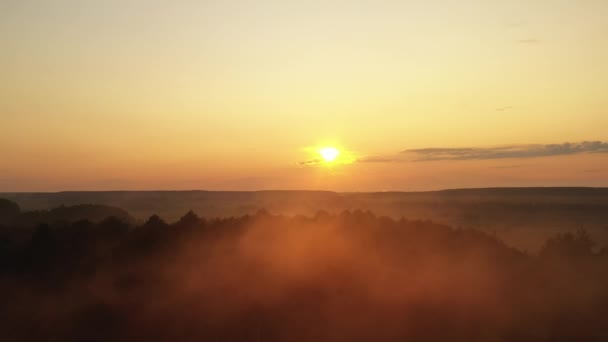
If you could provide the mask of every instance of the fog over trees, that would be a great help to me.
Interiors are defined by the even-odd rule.
[[[584,230],[556,235],[546,241],[538,253],[528,253],[504,244],[496,235],[472,229],[459,229],[425,220],[394,219],[359,210],[331,214],[321,210],[313,215],[278,216],[262,210],[253,215],[208,219],[189,212],[172,224],[155,215],[140,224],[119,208],[93,206],[64,207],[39,213],[24,212],[13,202],[0,199],[0,290],[4,296],[0,308],[0,327],[3,341],[120,341],[135,340],[158,341],[192,340],[217,341],[433,341],[445,340],[494,341],[544,341],[567,340],[599,341],[608,339],[608,251]]]

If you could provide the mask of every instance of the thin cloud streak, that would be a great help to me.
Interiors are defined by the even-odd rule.
[[[451,160],[481,160],[504,159],[531,158],[537,158],[553,156],[570,155],[586,153],[608,153],[608,142],[596,141],[586,141],[577,143],[547,144],[513,145],[507,146],[480,148],[431,148],[411,149],[405,150],[393,156],[370,156],[359,159],[359,162],[372,163],[403,162],[417,162]]]
[[[323,160],[319,158],[315,158],[317,159],[306,160],[308,161],[303,161],[296,163],[300,166],[317,166],[322,164],[323,162]]]
[[[416,161],[445,160],[477,160],[494,159],[517,158],[534,158],[552,156],[567,155],[583,153],[608,153],[608,143],[599,141],[587,141],[578,143],[549,144],[545,145],[519,145],[499,147],[483,148],[436,148],[416,149],[403,151],[402,154],[410,154],[414,155]]]
[[[541,42],[540,40],[536,39],[522,39],[517,42],[521,44],[526,44],[533,45],[540,44]]]
[[[598,141],[584,141],[575,143],[568,142],[559,144],[536,144],[518,145],[478,148],[469,147],[461,148],[431,148],[411,149],[405,150],[393,155],[376,155],[362,156],[357,158],[353,157],[348,164],[353,163],[385,163],[408,162],[445,161],[488,160],[511,159],[526,159],[580,154],[587,153],[608,153],[608,142]],[[323,160],[318,158],[297,162],[296,165],[303,167],[315,167],[323,164]],[[498,166],[493,168],[518,168],[524,166],[519,164],[514,165]]]

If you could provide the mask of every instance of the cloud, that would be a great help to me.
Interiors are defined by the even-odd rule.
[[[430,161],[443,161],[450,160],[454,161],[477,160],[489,160],[535,158],[580,154],[585,153],[604,153],[608,154],[608,142],[598,141],[584,141],[573,143],[569,142],[558,144],[539,144],[515,145],[492,147],[435,148],[425,148],[404,150],[392,155],[375,155],[351,157],[336,162],[336,164],[369,163],[423,162]],[[316,158],[305,161],[301,161],[296,164],[302,167],[314,167],[319,166],[325,163],[321,158]],[[512,165],[502,165],[491,167],[496,169],[517,168],[526,166],[522,164],[514,164]]]
[[[319,158],[315,158],[317,159],[306,160],[308,161],[303,161],[296,163],[300,166],[317,166],[323,163],[323,160]]]
[[[516,145],[499,147],[481,148],[434,148],[414,149],[402,151],[401,154],[411,156],[414,161],[455,160],[479,160],[494,159],[517,158],[532,158],[553,156],[579,154],[580,153],[608,153],[608,142],[594,141],[586,141],[578,143],[549,144],[545,145]]]
[[[526,44],[533,45],[540,44],[541,42],[540,40],[531,38],[529,39],[522,39],[518,40],[518,43],[522,44]]]
[[[352,164],[359,161],[360,157],[358,154],[352,151],[344,150],[340,149],[339,153],[336,159],[329,163],[319,156],[319,149],[321,149],[317,147],[305,148],[312,155],[311,159],[306,160],[297,162],[296,165],[302,167],[315,167],[323,165],[345,165]]]
[[[394,155],[360,157],[357,162],[372,163],[409,162],[417,162],[447,160],[484,160],[518,158],[536,158],[552,156],[569,155],[585,153],[608,153],[608,142],[596,141],[585,141],[583,142],[539,145],[539,144],[502,146],[498,147],[476,148],[471,147],[461,148],[432,148],[410,149],[402,151]],[[509,165],[505,166],[499,166],[496,168],[512,168],[519,167],[522,165]]]

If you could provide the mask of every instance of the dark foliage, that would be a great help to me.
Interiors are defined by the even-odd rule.
[[[0,224],[5,223],[11,223],[15,218],[19,216],[20,212],[20,207],[15,203],[11,201],[4,199],[0,198]]]
[[[0,290],[4,296],[0,306],[0,329],[3,341],[421,341],[599,341],[608,339],[608,254],[594,251],[591,238],[583,231],[556,236],[548,241],[539,256],[527,255],[504,244],[495,237],[478,231],[457,229],[427,221],[395,220],[361,211],[347,211],[335,216],[322,211],[312,217],[283,217],[262,211],[252,216],[207,220],[190,212],[171,225],[154,215],[140,226],[116,217],[102,220],[53,221],[31,229],[17,224],[5,226],[0,233]],[[21,213],[12,209],[13,219]]]

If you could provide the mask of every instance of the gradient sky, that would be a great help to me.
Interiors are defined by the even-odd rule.
[[[331,1],[199,1],[59,0],[51,1],[1,0],[0,11],[0,191],[41,191],[123,189],[324,189],[345,191],[410,190],[487,186],[608,186],[608,121],[608,0],[521,0]],[[335,145],[357,161],[330,167],[305,163],[316,158],[313,147]],[[475,148],[484,153],[455,158],[418,158],[408,150]],[[500,146],[513,146],[525,152],[506,155],[493,153]],[[580,145],[584,141],[598,141],[596,145]]]

